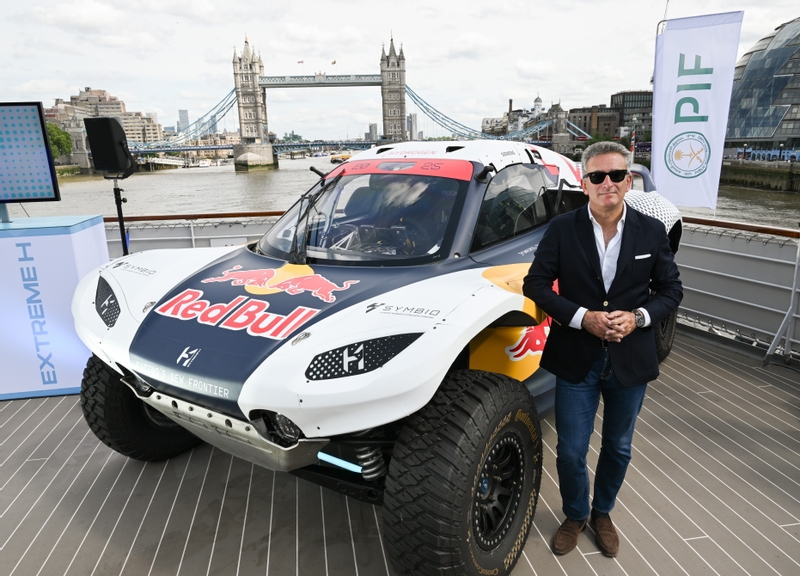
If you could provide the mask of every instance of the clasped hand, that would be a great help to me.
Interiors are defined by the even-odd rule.
[[[592,334],[604,340],[615,342],[620,342],[622,338],[631,333],[635,328],[635,315],[631,312],[617,310],[612,312],[598,311],[587,311],[583,318],[582,327]]]

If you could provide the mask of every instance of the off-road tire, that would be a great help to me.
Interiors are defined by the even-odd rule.
[[[677,310],[671,313],[667,318],[653,327],[657,351],[658,361],[661,362],[669,355],[673,344],[676,331],[677,319]]]
[[[157,461],[172,458],[199,444],[201,440],[141,401],[128,386],[121,382],[119,374],[94,355],[89,360],[83,374],[80,399],[84,416],[92,432],[105,444],[114,450],[131,458],[147,461]]]
[[[508,575],[521,554],[532,524],[538,499],[542,466],[541,430],[536,409],[528,390],[520,383],[506,376],[481,371],[460,371],[449,374],[428,405],[408,419],[395,445],[386,482],[383,513],[386,551],[395,570],[400,574],[427,575]]]

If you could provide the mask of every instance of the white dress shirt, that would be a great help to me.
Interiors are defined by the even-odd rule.
[[[623,203],[623,213],[617,225],[617,231],[606,246],[603,229],[594,216],[590,208],[587,208],[593,229],[596,246],[601,266],[603,283],[607,294],[616,274],[624,226],[627,214],[627,205]],[[576,329],[581,329],[584,316],[588,310],[584,307],[580,307],[570,322],[569,326]],[[650,326],[649,314],[645,309],[641,309],[645,318],[645,326]]]

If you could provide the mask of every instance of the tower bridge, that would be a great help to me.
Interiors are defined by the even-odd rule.
[[[486,134],[457,122],[428,103],[406,85],[406,61],[402,46],[398,52],[391,37],[388,52],[383,46],[380,61],[380,74],[328,75],[324,73],[301,75],[265,76],[262,57],[253,50],[246,38],[241,54],[234,48],[232,61],[235,87],[225,98],[184,132],[168,140],[139,145],[131,143],[132,152],[141,154],[159,151],[178,151],[220,149],[233,149],[236,170],[248,170],[260,168],[277,168],[277,153],[294,149],[309,148],[308,144],[274,144],[269,141],[268,117],[266,103],[266,90],[278,88],[365,87],[381,87],[382,106],[383,141],[406,141],[406,95],[427,116],[454,135],[467,138],[512,139],[533,139],[539,143],[550,144],[539,140],[541,132],[559,133],[568,141],[570,133],[573,137],[590,137],[587,133],[567,120],[566,115],[545,119],[530,127],[501,136]],[[217,122],[236,105],[238,112],[241,143],[236,145],[204,146],[192,146],[187,142],[205,133],[210,125]],[[348,146],[353,148],[369,146],[374,143],[359,142],[359,146]],[[333,146],[337,143],[325,143]]]
[[[397,51],[391,37],[388,54],[383,47],[380,62],[380,74],[327,75],[323,73],[309,75],[265,76],[262,57],[252,50],[247,39],[239,56],[234,48],[233,61],[234,82],[239,115],[241,144],[233,147],[236,169],[246,170],[252,167],[268,167],[278,164],[274,157],[274,150],[268,139],[268,118],[266,104],[266,90],[277,88],[344,87],[381,87],[384,139],[401,141],[406,139],[405,121],[406,117],[406,82],[405,59],[402,47]]]

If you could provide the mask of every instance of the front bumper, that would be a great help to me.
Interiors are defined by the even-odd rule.
[[[253,423],[239,420],[201,406],[155,391],[147,397],[142,397],[133,386],[129,386],[140,399],[201,439],[225,452],[271,470],[280,471],[290,471],[320,462],[317,453],[330,443],[328,439],[301,439],[291,447],[283,447],[264,438],[258,431]]]

